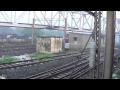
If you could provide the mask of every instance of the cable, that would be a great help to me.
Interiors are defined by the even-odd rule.
[[[93,35],[94,35],[95,28],[92,32],[92,33],[87,41],[87,43],[86,43],[84,48],[81,53],[80,57],[79,57],[77,58],[82,58],[81,57],[82,56],[85,49],[86,49],[86,45],[87,46],[89,41],[92,36]],[[80,59],[78,59],[78,60],[72,70],[68,77],[69,78],[71,78],[71,76],[74,71],[76,67],[79,62]]]

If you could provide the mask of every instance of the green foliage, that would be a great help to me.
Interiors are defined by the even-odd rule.
[[[0,63],[4,63],[16,61],[19,61],[20,59],[14,57],[8,56],[4,56],[4,57],[0,59]]]
[[[52,58],[53,56],[53,54],[49,54],[36,52],[36,53],[30,55],[31,58],[39,59]]]

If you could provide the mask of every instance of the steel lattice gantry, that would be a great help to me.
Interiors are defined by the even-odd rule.
[[[91,32],[93,30],[94,26],[94,17],[92,16],[96,15],[93,13],[96,11],[0,11],[0,26],[6,26],[23,27],[30,27],[31,29],[33,22],[33,18],[35,18],[35,24],[34,28],[52,28],[60,30],[64,30],[65,26],[65,18],[67,18],[67,26],[66,31],[73,31],[80,32],[84,31]],[[102,32],[106,30],[106,19],[107,18],[103,17],[101,19],[101,28]],[[118,32],[120,31],[119,28],[119,19],[117,19],[116,22],[116,31]]]
[[[35,24],[34,28],[53,28],[55,29],[64,30],[65,26],[65,18],[67,18],[67,31],[81,31],[83,30],[88,31],[92,31],[94,23],[93,20],[95,19],[88,13],[90,13],[89,11],[85,12],[86,11],[0,11],[0,26],[7,26],[24,27],[32,27],[33,22],[33,18],[35,18]]]
[[[92,78],[97,78],[98,80],[99,76],[99,69],[100,59],[100,55],[101,41],[101,18],[102,12],[100,11],[95,11],[94,13],[89,11],[89,13],[87,10],[88,13],[94,17],[94,25],[93,36],[92,36],[94,40],[96,43],[96,47],[95,60],[95,65],[93,71],[94,69],[94,77]]]

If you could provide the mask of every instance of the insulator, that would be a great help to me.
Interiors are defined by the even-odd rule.
[[[90,51],[89,64],[90,67],[93,68],[95,64],[95,56],[96,44],[93,40],[91,43],[90,41]]]

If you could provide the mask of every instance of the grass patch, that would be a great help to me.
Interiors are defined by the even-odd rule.
[[[4,63],[16,61],[19,61],[20,59],[14,57],[8,56],[4,56],[4,57],[0,59],[0,63]]]
[[[31,58],[40,59],[52,58],[53,56],[53,54],[49,54],[36,52],[36,53],[30,55]]]

